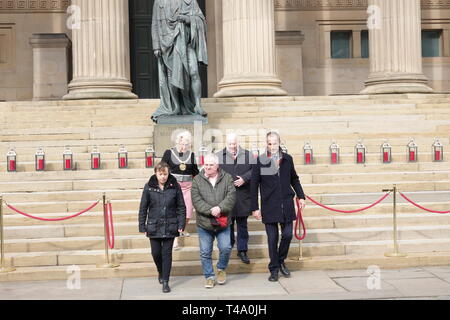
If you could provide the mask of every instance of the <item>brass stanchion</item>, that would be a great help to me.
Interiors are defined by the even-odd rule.
[[[304,257],[303,254],[302,240],[299,240],[298,245],[299,252],[298,253],[298,257],[295,258],[291,258],[291,260],[296,261],[302,261],[309,260],[312,258],[310,257]]]
[[[11,272],[16,270],[15,268],[11,267],[5,267],[4,250],[4,231],[3,212],[3,198],[0,194],[0,230],[1,236],[0,234],[1,250],[1,256],[0,273],[6,273]]]
[[[97,268],[115,268],[120,266],[119,264],[113,263],[110,262],[108,250],[108,234],[107,229],[108,227],[107,212],[106,195],[107,194],[103,193],[103,211],[104,223],[105,253],[105,263],[96,265]]]
[[[408,256],[404,253],[399,252],[398,239],[397,223],[396,204],[396,198],[397,188],[395,183],[392,189],[383,190],[383,192],[387,192],[389,191],[393,192],[393,232],[394,248],[394,252],[389,252],[385,253],[386,258],[387,257],[404,257]]]

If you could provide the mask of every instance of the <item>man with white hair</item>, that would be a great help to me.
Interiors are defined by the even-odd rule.
[[[196,216],[197,230],[199,237],[200,254],[203,271],[206,280],[205,287],[210,289],[214,287],[216,280],[212,262],[213,241],[216,237],[219,251],[219,259],[217,265],[217,284],[225,284],[226,280],[226,270],[229,260],[231,251],[230,236],[230,215],[234,207],[236,199],[236,192],[233,179],[229,174],[219,168],[219,160],[216,154],[208,154],[205,158],[204,167],[198,175],[194,178],[191,192],[193,205],[196,211]]]
[[[250,151],[241,148],[239,141],[239,136],[235,133],[229,133],[226,138],[226,147],[218,153],[220,164],[220,168],[231,175],[234,181],[234,185],[236,189],[236,203],[231,214],[232,221],[230,226],[231,244],[232,248],[237,242],[237,255],[243,263],[247,264],[251,263],[247,255],[249,235],[248,230],[248,217],[252,214],[250,192],[250,182],[252,173],[251,156]],[[237,236],[235,239],[234,228],[235,223],[237,226]]]

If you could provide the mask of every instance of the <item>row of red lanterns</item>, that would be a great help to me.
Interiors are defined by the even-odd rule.
[[[75,170],[75,165],[73,159],[73,152],[69,147],[65,147],[62,157],[63,157],[63,169],[66,171]],[[35,154],[35,171],[45,171],[45,153],[43,148],[39,147]],[[7,172],[17,172],[17,154],[14,149],[10,149],[7,155]],[[91,170],[97,170],[101,169],[101,154],[97,146],[94,147],[91,153]],[[118,168],[123,169],[128,168],[128,152],[124,146],[121,146],[118,152]],[[155,152],[152,145],[145,150],[145,163],[147,168],[153,168],[154,166]]]
[[[75,165],[73,159],[73,152],[69,147],[65,147],[63,154],[63,169],[66,171],[75,170]],[[35,171],[45,171],[45,153],[43,148],[39,147],[35,154]],[[7,155],[7,172],[17,172],[17,154],[14,149],[10,149]],[[91,152],[91,170],[101,170],[101,154],[97,146],[95,146]],[[128,152],[123,144],[119,150],[117,156],[119,169],[124,169],[128,168]],[[153,146],[149,146],[145,151],[145,168],[153,168],[155,164],[155,152]],[[199,164],[203,166],[207,150],[203,145],[199,151]]]
[[[63,166],[64,170],[75,170],[73,158],[73,153],[69,147],[65,147],[63,154]],[[366,162],[366,148],[360,139],[355,147],[355,163],[362,164]],[[407,156],[408,162],[417,162],[418,158],[418,146],[412,138],[407,145]],[[45,154],[43,148],[41,147],[37,149],[35,156],[35,171],[45,171]],[[443,146],[437,137],[432,146],[432,153],[433,161],[438,162],[443,161]],[[381,157],[382,163],[392,163],[392,147],[386,140],[381,146]],[[17,154],[13,148],[7,154],[7,172],[17,172]],[[123,144],[118,151],[118,165],[119,169],[124,169],[128,168],[128,152]],[[91,170],[97,170],[101,169],[101,154],[97,146],[94,146],[91,155]],[[340,164],[340,147],[334,141],[330,147],[330,164]],[[155,164],[155,152],[153,146],[151,146],[145,150],[145,168],[153,168]],[[304,152],[304,164],[309,165],[314,164],[313,148],[308,141],[303,148]],[[199,165],[204,166],[204,160],[207,150],[203,145],[199,151]],[[254,158],[259,157],[259,150],[255,144],[252,148],[252,153]],[[288,152],[286,147],[283,143],[281,147],[283,151]]]
[[[360,139],[355,147],[355,162],[359,164],[364,164],[366,161],[366,153],[367,149]],[[443,162],[443,145],[437,137],[432,146],[432,158],[434,162]],[[387,140],[380,146],[381,159],[382,163],[392,163],[392,148]],[[408,162],[418,162],[418,146],[412,138],[407,145],[407,158]],[[334,141],[330,147],[330,164],[340,164],[340,147]],[[310,165],[314,163],[313,153],[313,149],[310,143],[308,141],[304,147],[304,165]]]

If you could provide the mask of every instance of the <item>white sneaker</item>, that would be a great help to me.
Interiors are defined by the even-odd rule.
[[[206,279],[205,288],[210,289],[214,287],[215,285],[215,279],[213,278],[208,278]]]
[[[222,285],[226,283],[227,277],[226,272],[224,270],[218,269],[217,279],[217,283],[220,285]]]

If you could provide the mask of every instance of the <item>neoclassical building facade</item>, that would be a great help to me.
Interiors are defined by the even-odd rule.
[[[203,97],[303,95],[309,96],[414,92],[450,92],[450,0],[199,0],[208,22],[208,41],[209,67],[202,69]],[[111,98],[158,98],[158,80],[151,45],[151,13],[154,0],[0,0],[0,100],[92,99]]]

